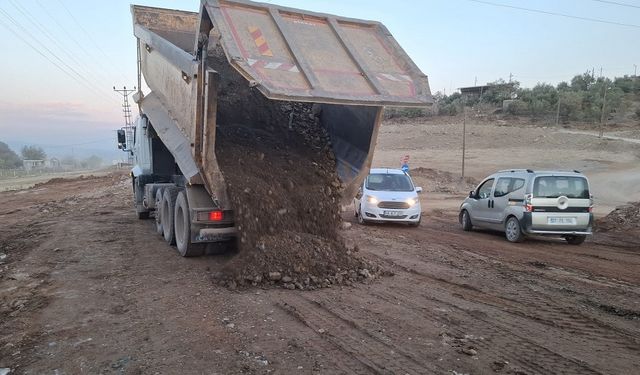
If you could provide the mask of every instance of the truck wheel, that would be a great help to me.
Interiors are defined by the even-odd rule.
[[[568,244],[574,245],[578,245],[582,244],[585,240],[586,239],[586,235],[569,235],[565,236],[565,239]]]
[[[155,220],[156,232],[161,235],[163,235],[162,218],[162,207],[163,189],[158,188],[156,192],[155,197]]]
[[[138,203],[143,201],[144,191],[143,185],[141,187],[138,178],[134,178],[133,185],[135,202],[134,202],[138,219],[144,220],[149,218],[150,213],[143,205]]]
[[[162,203],[162,207],[161,214],[163,234],[165,241],[171,245],[175,245],[175,229],[173,220],[174,218],[174,214],[175,204],[178,193],[178,189],[175,187],[168,187],[164,189]]]
[[[511,215],[508,219],[505,225],[505,234],[508,241],[513,242],[521,242],[524,236],[521,230],[520,224],[517,218]]]
[[[202,256],[207,244],[195,244],[191,242],[191,224],[188,202],[185,191],[179,192],[175,203],[174,216],[175,241],[179,253],[184,257]]]

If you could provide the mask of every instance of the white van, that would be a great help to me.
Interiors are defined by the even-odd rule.
[[[419,226],[421,219],[421,206],[418,193],[422,192],[422,188],[415,186],[410,176],[400,169],[374,168],[370,172],[354,199],[355,214],[359,223],[364,224],[371,222],[399,222],[406,223],[412,226]]]

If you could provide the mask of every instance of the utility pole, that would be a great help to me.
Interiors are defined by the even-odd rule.
[[[461,169],[462,180],[464,181],[465,174],[465,170],[466,138],[466,108],[463,102],[463,127],[462,148],[462,162]]]
[[[125,125],[123,128],[125,131],[127,148],[130,149],[134,141],[132,124],[131,117],[131,110],[130,105],[128,100],[128,96],[132,93],[136,91],[136,86],[132,89],[126,89],[126,85],[121,89],[117,89],[114,85],[113,90],[123,96],[123,112],[125,120]],[[128,159],[129,163],[132,163],[133,159],[131,151],[128,154]]]
[[[606,97],[607,90],[606,83],[604,87],[603,100],[601,114],[600,127],[599,138],[602,138],[603,136],[603,128],[605,119],[605,115]]]
[[[560,104],[561,100],[560,99],[560,94],[558,94],[557,108],[556,119],[555,124],[557,128],[559,124]]]
[[[513,82],[512,81],[513,74],[511,72],[509,75],[509,83]]]
[[[634,77],[637,77],[637,66],[638,65],[634,64]]]

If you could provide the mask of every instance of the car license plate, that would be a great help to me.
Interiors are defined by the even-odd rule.
[[[547,222],[551,225],[575,225],[576,223],[576,219],[572,217],[548,217]]]
[[[402,212],[398,211],[383,211],[383,215],[386,216],[401,216]]]

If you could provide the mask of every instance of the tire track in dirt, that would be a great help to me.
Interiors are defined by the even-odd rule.
[[[451,293],[470,302],[495,308],[512,315],[545,325],[552,329],[561,329],[580,337],[585,336],[589,339],[593,339],[593,345],[604,351],[612,349],[625,353],[629,356],[640,355],[640,342],[635,331],[630,331],[619,326],[608,323],[571,306],[564,305],[558,301],[556,297],[542,295],[543,289],[534,290],[528,285],[521,286],[515,282],[509,284],[508,289],[515,289],[514,294],[521,296],[521,299],[514,299],[489,293],[467,284],[462,284],[426,273],[418,270],[416,266],[410,267],[395,260],[374,255],[381,261],[386,261],[412,275],[433,288],[433,283],[438,284],[442,293]],[[476,268],[484,266],[480,264],[475,264]]]
[[[443,300],[449,296],[459,297],[472,303],[487,306],[491,316],[498,316],[495,323],[504,327],[507,331],[511,330],[530,331],[530,337],[545,337],[545,330],[558,330],[578,341],[589,341],[590,349],[599,352],[613,351],[612,357],[623,361],[640,356],[638,339],[634,332],[605,322],[570,305],[559,303],[556,296],[547,295],[547,290],[530,286],[515,279],[507,287],[515,296],[524,296],[525,300],[496,296],[464,283],[459,283],[419,271],[421,267],[415,263],[416,259],[423,263],[433,258],[421,259],[420,251],[424,251],[424,246],[414,252],[411,245],[405,247],[394,246],[404,252],[409,252],[411,257],[387,253],[383,256],[378,253],[369,253],[391,264],[420,279],[420,283],[440,285],[443,296],[437,300]],[[473,263],[476,273],[482,274],[489,271],[495,272],[495,261],[503,265],[504,260],[485,256],[472,252],[471,256],[477,258],[478,262]],[[551,352],[557,352],[554,348],[568,348],[573,344],[569,341],[555,340],[552,334],[548,339],[538,342]],[[512,262],[508,268],[511,274],[515,272],[532,278],[532,274],[523,270],[521,265]],[[469,254],[462,254],[461,258],[466,256],[466,262],[462,259],[456,260],[458,264],[468,264]],[[448,250],[463,251],[465,247],[453,244]],[[416,295],[406,294],[402,300],[415,301]],[[536,279],[544,279],[546,275],[542,273],[536,273]],[[586,370],[598,372],[592,365],[586,365]],[[569,354],[566,360],[574,361],[574,355]],[[577,365],[582,365],[581,360],[575,360]],[[425,266],[427,270],[434,268],[430,265]],[[551,348],[546,348],[549,343],[553,344]],[[397,294],[402,294],[402,290],[397,290]],[[411,264],[402,263],[404,259]],[[505,287],[495,286],[498,290]],[[506,312],[507,318],[501,318]],[[435,298],[432,294],[427,298]],[[618,289],[622,286],[617,284]],[[515,266],[517,270],[511,269]]]
[[[289,299],[277,306],[315,332],[320,333],[322,338],[330,342],[341,351],[347,353],[373,373],[386,374],[406,373],[411,374],[440,373],[441,369],[435,368],[432,364],[421,361],[414,354],[392,344],[358,325],[354,320],[345,318],[319,302],[302,297],[295,300]]]

